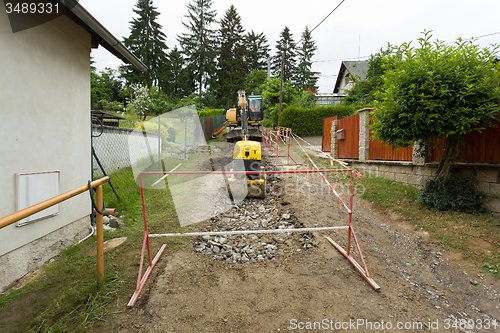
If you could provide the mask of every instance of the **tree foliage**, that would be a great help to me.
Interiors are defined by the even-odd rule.
[[[247,56],[248,68],[249,72],[256,70],[267,70],[267,63],[269,56],[270,48],[267,40],[264,33],[256,34],[253,30],[247,34],[245,38],[248,52]]]
[[[373,124],[371,128],[377,138],[396,147],[406,147],[416,142],[420,145],[436,145],[439,139],[443,137],[444,149],[436,178],[446,179],[451,164],[455,158],[465,135],[476,130],[480,131],[489,126],[494,119],[500,117],[500,66],[495,60],[497,47],[481,49],[471,41],[458,40],[455,44],[447,44],[438,40],[433,42],[431,32],[424,32],[423,37],[419,39],[419,47],[415,48],[408,43],[403,44],[392,54],[384,58],[383,86],[377,96],[377,108],[372,114]]]
[[[186,66],[184,57],[176,45],[168,54],[169,73],[165,76],[166,80],[162,89],[165,93],[177,99],[181,99],[191,94],[194,90],[195,85],[193,76]]]
[[[93,109],[102,109],[106,111],[122,111],[125,100],[124,96],[120,93],[123,88],[123,84],[117,75],[117,71],[114,69],[106,67],[105,70],[98,73],[95,67],[91,66],[91,101]]]
[[[159,13],[153,5],[153,0],[138,0],[133,11],[139,17],[131,19],[131,31],[129,37],[124,39],[124,45],[132,51],[148,68],[147,72],[142,72],[134,66],[130,64],[125,67],[124,77],[132,84],[142,84],[149,88],[154,85],[157,87],[165,72],[163,67],[166,62],[166,53],[167,47],[165,43],[166,35],[161,31],[162,27],[157,21]]]
[[[253,69],[250,73],[246,75],[244,90],[245,90],[247,94],[260,95],[262,94],[262,86],[265,82],[267,78],[267,72],[263,70],[257,70]]]
[[[315,90],[317,89],[318,73],[311,70],[312,64],[312,59],[317,49],[317,47],[311,36],[311,32],[307,26],[302,34],[300,49],[299,47],[298,52],[298,64],[295,79],[296,85],[300,91],[311,89]]]
[[[343,117],[347,117],[355,113],[358,107],[353,105],[346,105],[324,106],[312,108],[302,108],[291,105],[284,109],[281,114],[279,124],[281,126],[291,128],[293,132],[300,136],[315,135],[322,135],[323,119],[334,116]]]
[[[266,111],[266,118],[270,119],[271,114],[277,125],[277,104],[279,97],[279,78],[281,69],[282,51],[285,52],[284,78],[285,86],[284,107],[291,104],[309,106],[314,102],[312,96],[293,89],[297,85],[301,90],[314,89],[317,81],[316,73],[311,72],[311,59],[317,49],[308,28],[304,30],[300,51],[296,46],[289,28],[285,27],[276,43],[277,51],[272,60],[272,69],[277,78],[267,79],[270,48],[265,33],[245,32],[235,6],[231,6],[220,21],[216,21],[216,11],[211,9],[213,0],[192,0],[187,6],[188,11],[184,22],[185,32],[177,35],[179,45],[169,50],[165,43],[166,37],[157,21],[160,14],[153,4],[153,0],[137,0],[133,10],[134,14],[130,23],[130,35],[124,39],[125,46],[135,54],[149,69],[145,74],[130,64],[118,66],[118,70],[110,69],[98,73],[95,67],[91,67],[91,98],[93,107],[108,110],[134,110],[132,103],[136,89],[141,86],[147,87],[153,107],[146,112],[156,114],[194,103],[200,108],[220,108],[234,105],[237,90],[243,89],[249,94],[259,95],[266,91],[271,100],[277,99],[271,104],[272,112]]]
[[[219,38],[220,48],[218,59],[218,94],[228,107],[236,101],[237,96],[236,92],[242,89],[245,82],[245,77],[247,73],[248,64],[246,60],[247,50],[245,46],[244,34],[244,30],[241,24],[241,18],[232,4],[220,22]]]
[[[279,76],[281,72],[282,62],[282,55],[284,51],[283,81],[289,81],[294,80],[295,76],[296,57],[297,55],[296,45],[294,41],[293,36],[289,29],[286,25],[284,29],[280,34],[280,40],[277,41],[276,46],[276,51],[275,55],[272,60],[272,68],[273,74]]]
[[[188,13],[185,17],[189,19],[188,23],[182,22],[184,26],[189,32],[183,33],[177,37],[187,62],[187,67],[193,74],[198,87],[198,93],[201,97],[203,87],[209,86],[210,82],[214,77],[216,71],[215,60],[217,55],[216,46],[217,48],[216,30],[212,29],[212,25],[216,22],[216,11],[211,9],[212,4],[212,0],[195,0],[187,5]]]
[[[134,92],[134,99],[132,103],[134,110],[137,115],[145,120],[147,115],[150,114],[153,107],[153,103],[150,97],[149,90],[146,86],[139,85]]]
[[[267,79],[262,86],[263,91],[262,92],[263,100],[268,99],[268,108],[267,112],[265,111],[265,125],[277,125],[278,123],[279,104],[280,88],[280,77],[272,77]],[[282,108],[286,108],[292,102],[294,97],[298,92],[293,86],[291,81],[285,81],[283,85],[283,89]]]

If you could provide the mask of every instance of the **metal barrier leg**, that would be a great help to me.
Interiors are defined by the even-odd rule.
[[[127,306],[129,307],[133,307],[137,300],[148,278],[159,259],[166,248],[166,244],[163,244],[153,259],[151,258],[151,254],[147,221],[144,190],[143,179],[141,172],[140,176],[141,198],[142,202],[144,225],[145,230],[144,233],[143,246],[142,246],[137,283],[136,288]],[[144,273],[142,274],[145,256],[146,250],[148,255],[148,267]]]

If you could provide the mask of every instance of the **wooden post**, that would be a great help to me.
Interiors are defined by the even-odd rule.
[[[280,83],[280,90],[279,103],[278,122],[277,126],[279,126],[279,119],[282,109],[283,86],[284,72],[284,67],[285,51],[283,51],[282,54],[281,74]]]
[[[99,283],[104,280],[104,267],[103,244],[103,215],[97,212],[96,217],[97,234],[96,232],[97,240],[97,278]],[[101,211],[103,210],[103,194],[102,185],[99,185],[96,189],[96,205],[98,210]]]

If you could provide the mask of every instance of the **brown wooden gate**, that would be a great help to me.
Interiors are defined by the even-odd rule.
[[[331,126],[333,121],[337,119],[337,115],[332,117],[326,118],[323,119],[322,140],[322,150],[323,152],[327,152],[331,151]]]
[[[338,157],[340,158],[359,159],[359,113],[358,113],[349,117],[338,120],[338,130],[345,129],[345,139],[338,140]]]

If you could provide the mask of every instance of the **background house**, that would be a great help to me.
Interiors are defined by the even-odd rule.
[[[368,68],[368,61],[343,61],[340,68],[334,88],[333,93],[336,94],[341,94],[345,96],[347,91],[353,88],[355,84],[355,79],[360,79],[363,80],[366,76]]]
[[[90,61],[90,50],[100,45],[127,63],[131,63],[145,72],[146,67],[81,6],[72,2],[70,11],[56,19],[30,29],[13,33],[6,12],[0,11],[0,100],[0,111],[3,127],[0,133],[1,151],[0,180],[0,218],[47,198],[86,184],[91,177]],[[89,232],[91,206],[88,194],[82,194],[40,213],[28,220],[0,229],[0,289],[4,290],[13,282],[27,273],[40,267],[44,262],[58,254],[60,250],[86,236]]]
[[[337,105],[342,104],[342,101],[345,96],[343,94],[323,93],[318,93],[316,96],[316,106],[326,106]]]

